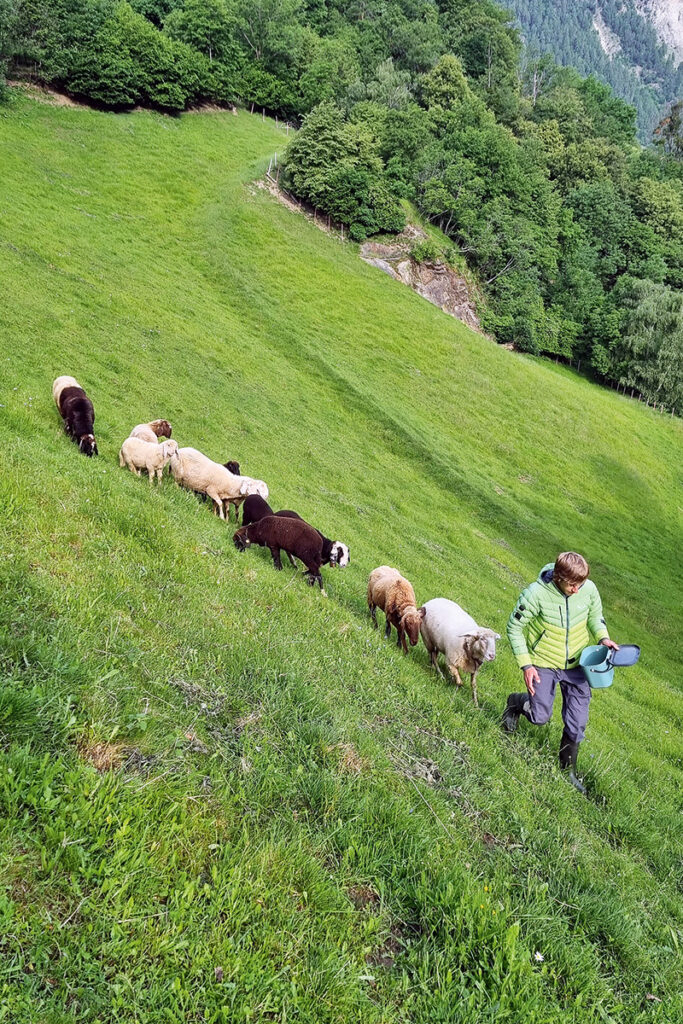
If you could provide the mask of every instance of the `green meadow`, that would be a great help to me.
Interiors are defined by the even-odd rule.
[[[673,1024],[683,1018],[681,574],[681,424],[553,364],[498,348],[359,259],[356,247],[326,234],[256,184],[287,141],[281,128],[248,113],[114,114],[46,105],[15,91],[0,117],[0,1021],[10,1024],[223,1024],[229,1022],[540,1024]],[[478,678],[480,704],[431,673],[422,643],[405,657],[371,627],[364,597],[368,572],[386,562],[412,579],[419,601],[447,595],[501,634],[520,588],[563,549],[579,549],[590,562],[613,638],[642,645],[641,661],[595,697],[579,763],[590,797],[581,798],[558,773],[559,705],[550,725],[504,737],[498,724],[507,694],[522,683],[505,638]],[[118,467],[118,449],[134,424],[158,417],[172,421],[175,439],[267,481],[274,508],[290,507],[352,551],[348,569],[323,569],[327,599],[287,565],[276,574],[267,550],[235,551],[230,525],[166,476],[158,489]],[[73,374],[93,399],[100,456],[90,461],[66,438],[50,392],[53,378]]]

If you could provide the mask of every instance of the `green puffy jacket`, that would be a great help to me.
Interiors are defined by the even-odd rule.
[[[519,666],[523,668],[531,665],[556,669],[577,667],[581,651],[591,643],[596,643],[609,636],[603,616],[600,596],[595,584],[587,579],[576,594],[567,597],[552,580],[553,562],[542,569],[536,582],[530,584],[521,594],[507,624],[507,635]]]

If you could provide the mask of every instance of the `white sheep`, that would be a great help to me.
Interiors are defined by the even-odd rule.
[[[453,601],[443,598],[434,598],[424,605],[424,616],[421,626],[422,637],[431,659],[432,664],[443,678],[438,662],[438,653],[444,653],[449,672],[458,686],[463,686],[459,670],[470,672],[474,703],[478,707],[476,676],[483,662],[494,660],[496,652],[495,641],[501,637],[492,629],[480,627],[471,616]]]
[[[240,504],[249,494],[260,494],[265,500],[269,493],[267,485],[262,481],[230,473],[224,466],[213,461],[194,448],[186,447],[178,449],[170,462],[170,471],[179,485],[200,493],[205,493],[214,501],[215,509],[222,519],[226,519],[225,508],[229,509],[230,504],[235,504],[236,512]]]
[[[155,475],[160,483],[164,468],[178,451],[178,446],[176,440],[167,440],[160,444],[148,442],[137,437],[128,437],[123,443],[119,455],[119,462],[121,467],[127,465],[130,470],[140,476],[142,468],[146,470],[149,476],[150,485],[152,485]]]
[[[172,430],[170,423],[166,420],[162,419],[158,419],[147,423],[137,424],[131,431],[129,436],[135,438],[139,438],[150,443],[157,443],[160,437],[171,438]]]

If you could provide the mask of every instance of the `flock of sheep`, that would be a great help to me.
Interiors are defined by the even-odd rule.
[[[270,491],[264,481],[241,475],[238,462],[216,463],[195,448],[180,448],[171,438],[172,428],[167,420],[160,419],[134,427],[120,448],[119,464],[139,476],[146,470],[151,486],[156,478],[159,483],[166,465],[178,484],[212,500],[220,519],[230,519],[230,507],[234,506],[238,527],[240,505],[244,504],[242,524],[232,539],[240,552],[253,544],[270,548],[275,569],[282,570],[281,553],[283,549],[294,567],[296,557],[304,564],[309,584],[317,583],[324,595],[321,565],[345,567],[350,561],[349,548],[341,541],[332,541],[291,510],[273,511],[267,500]],[[456,603],[445,598],[433,598],[418,609],[413,586],[397,570],[388,566],[380,566],[370,573],[367,591],[367,603],[376,629],[376,608],[385,613],[385,636],[390,637],[392,626],[397,630],[397,644],[407,653],[406,637],[414,647],[421,635],[435,669],[443,676],[438,664],[438,653],[444,654],[448,669],[457,686],[462,686],[460,671],[470,673],[474,704],[478,705],[476,678],[482,663],[495,659],[496,641],[501,637],[494,630],[482,627]],[[60,376],[53,382],[53,397],[64,422],[66,431],[85,455],[92,456],[98,454],[94,433],[94,407],[85,392],[72,376]]]

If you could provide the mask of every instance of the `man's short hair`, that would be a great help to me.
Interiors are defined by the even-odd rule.
[[[556,581],[561,581],[568,584],[574,584],[581,583],[587,579],[590,573],[589,565],[581,555],[575,552],[563,552],[557,556],[554,566],[553,573],[553,579]]]

